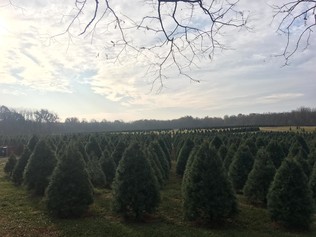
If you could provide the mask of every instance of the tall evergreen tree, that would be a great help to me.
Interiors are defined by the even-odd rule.
[[[49,183],[51,175],[56,164],[56,159],[55,154],[52,150],[48,143],[44,140],[40,140],[36,145],[26,167],[25,166],[24,179],[25,183],[28,189],[33,191],[37,195],[44,195],[45,190]]]
[[[270,158],[274,164],[276,169],[278,169],[280,166],[285,157],[285,155],[281,146],[276,140],[271,140],[268,145],[266,149],[270,157]]]
[[[89,141],[86,145],[85,149],[88,155],[90,156],[94,155],[99,159],[100,159],[102,155],[102,151],[96,137],[93,135],[91,135],[89,139]]]
[[[312,196],[314,204],[314,210],[316,210],[316,163],[315,163],[313,168],[312,173],[310,177],[309,184],[310,189],[312,192]]]
[[[114,150],[111,155],[112,157],[112,158],[118,167],[119,162],[121,159],[124,152],[126,148],[126,144],[122,141],[120,140],[117,144]]]
[[[230,166],[232,162],[236,152],[238,148],[237,147],[234,143],[230,145],[226,155],[223,163],[227,173],[228,173],[229,169],[229,165]]]
[[[109,189],[111,187],[113,180],[115,176],[116,170],[116,165],[112,157],[112,156],[109,155],[107,151],[104,151],[100,161],[101,163],[101,167],[106,179],[106,185]]]
[[[119,164],[113,184],[113,207],[115,211],[126,216],[133,216],[137,219],[142,219],[144,213],[152,213],[158,206],[160,199],[159,189],[157,180],[154,175],[153,171],[140,146],[138,143],[132,143],[126,150],[123,155],[123,157]]]
[[[217,136],[215,136],[211,142],[210,144],[212,147],[213,145],[215,149],[218,150],[219,150],[220,147],[223,143],[221,139]]]
[[[238,149],[229,168],[229,177],[230,177],[233,184],[234,190],[238,191],[242,190],[247,180],[249,174],[253,166],[254,160],[249,148],[247,145],[241,145]]]
[[[12,153],[9,157],[6,163],[5,162],[4,171],[9,177],[11,177],[15,166],[17,162],[16,156]]]
[[[23,174],[26,166],[31,155],[31,152],[27,145],[25,146],[22,154],[20,158],[19,160],[18,158],[17,164],[16,164],[12,174],[12,178],[13,182],[17,185],[21,185],[23,181]]]
[[[192,150],[194,146],[194,143],[189,137],[185,142],[179,153],[179,155],[177,160],[176,171],[177,174],[182,176],[184,173],[187,162],[187,161]]]
[[[292,158],[286,158],[282,163],[276,174],[268,194],[268,209],[271,219],[287,227],[294,228],[309,228],[312,221],[313,201],[311,192],[308,186],[307,178],[299,164]]]
[[[89,205],[93,203],[93,190],[92,185],[89,180],[88,174],[85,168],[85,163],[81,154],[74,145],[69,145],[66,149],[64,153],[60,158],[52,176],[51,181],[47,189],[46,196],[47,194],[47,208],[55,216],[63,218],[74,217],[78,217],[88,210]]]
[[[199,220],[207,223],[210,222],[217,222],[229,217],[230,217],[237,212],[237,204],[235,195],[231,184],[225,172],[222,162],[214,148],[209,148],[209,145],[206,141],[195,154],[194,158],[190,159],[190,163],[185,172],[182,190],[184,200],[183,205],[184,215],[187,220]]]
[[[106,187],[106,177],[101,167],[100,161],[99,160],[93,153],[86,165],[87,166],[87,170],[90,178],[90,180],[94,187],[101,188],[102,188]]]
[[[249,174],[246,183],[244,187],[244,194],[248,200],[252,203],[266,204],[267,198],[266,199],[269,189],[271,183],[272,183],[276,170],[274,165],[270,158],[268,153],[262,148],[258,151],[253,168]]]

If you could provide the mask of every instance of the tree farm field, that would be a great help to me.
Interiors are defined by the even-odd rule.
[[[273,132],[291,132],[315,132],[316,130],[316,126],[277,126],[273,127],[260,127],[260,131]]]
[[[112,196],[110,191],[106,189],[95,189],[95,201],[88,212],[84,217],[76,219],[55,219],[48,214],[45,208],[44,201],[31,195],[23,188],[17,187],[11,182],[10,182],[2,170],[7,159],[3,157],[0,161],[0,236],[5,237],[25,236],[29,237],[38,236],[44,237],[49,236],[72,236],[76,237],[83,236],[145,236],[159,237],[164,236],[242,236],[316,236],[316,219],[314,215],[314,221],[309,231],[292,231],[273,225],[270,220],[266,209],[249,205],[240,194],[238,195],[239,209],[239,213],[236,218],[220,226],[202,226],[198,224],[184,221],[182,215],[181,186],[181,178],[176,175],[174,162],[171,171],[169,181],[161,192],[161,202],[158,211],[153,216],[148,216],[144,222],[126,221],[111,211],[111,202]]]

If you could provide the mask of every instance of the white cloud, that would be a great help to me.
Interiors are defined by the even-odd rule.
[[[289,67],[282,68],[283,58],[274,56],[281,53],[286,39],[275,34],[276,21],[271,23],[272,12],[266,1],[241,1],[240,8],[251,10],[250,21],[251,31],[227,31],[221,39],[233,50],[217,52],[212,62],[206,57],[197,62],[198,68],[192,68],[191,75],[202,83],[192,83],[188,78],[180,77],[174,67],[167,71],[171,77],[163,81],[164,88],[159,94],[155,93],[160,85],[159,80],[151,91],[154,77],[146,71],[154,55],[144,50],[143,55],[138,55],[130,48],[123,50],[120,58],[115,64],[113,56],[122,48],[113,46],[111,42],[119,39],[114,25],[107,25],[106,20],[101,20],[93,35],[78,38],[78,34],[89,20],[89,13],[93,8],[93,3],[87,12],[81,16],[81,23],[76,22],[69,34],[51,37],[65,30],[71,19],[67,14],[74,14],[73,1],[46,1],[15,1],[23,10],[12,8],[0,8],[4,12],[0,21],[0,53],[4,60],[0,60],[0,84],[2,94],[19,96],[19,91],[12,89],[15,85],[42,92],[74,93],[74,98],[79,95],[76,87],[78,83],[86,87],[85,96],[102,95],[105,101],[117,105],[117,111],[105,113],[95,106],[95,112],[78,111],[89,119],[94,117],[100,120],[102,116],[107,118],[132,120],[137,118],[176,117],[184,115],[207,116],[229,114],[234,110],[246,111],[258,107],[268,111],[279,103],[289,103],[296,99],[303,103],[308,103],[307,99],[316,99],[309,90],[315,87],[313,73],[315,73],[315,45],[311,45],[309,49],[296,55]],[[155,9],[150,5],[143,6],[144,1],[132,1],[123,0],[114,6],[120,15],[128,13],[138,21],[146,14],[155,13]],[[136,45],[148,45],[158,41],[160,36],[146,31],[132,30],[125,36]],[[166,52],[160,48],[156,50],[161,56]],[[63,109],[61,116],[67,117],[67,109]],[[72,107],[75,100],[66,102]]]

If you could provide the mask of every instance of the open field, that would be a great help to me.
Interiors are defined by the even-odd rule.
[[[316,132],[316,126],[285,126],[281,126],[279,127],[260,127],[260,131],[264,131],[268,132],[272,131],[273,132],[290,132],[288,131],[295,132]]]
[[[287,231],[277,227],[270,222],[267,211],[262,208],[253,207],[247,204],[242,196],[239,196],[240,212],[236,218],[223,226],[203,227],[187,222],[183,221],[181,211],[181,179],[175,175],[174,169],[172,172],[169,182],[162,191],[162,199],[160,207],[156,215],[148,217],[146,223],[137,223],[125,221],[111,212],[111,194],[109,190],[96,190],[96,195],[95,202],[91,208],[90,212],[84,218],[69,220],[59,220],[52,218],[46,213],[44,202],[36,198],[30,196],[24,188],[16,187],[4,176],[3,167],[6,159],[0,159],[0,236],[4,237],[23,236],[32,237],[39,236],[43,237],[50,236],[72,236],[76,237],[83,236],[145,236],[157,237],[164,236],[215,236],[286,236],[290,237],[299,236],[316,236],[316,219],[309,232],[297,232]]]

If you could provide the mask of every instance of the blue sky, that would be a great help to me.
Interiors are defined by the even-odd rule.
[[[111,40],[117,38],[117,31],[113,30],[104,31],[105,23],[101,21],[94,35],[77,36],[82,26],[77,22],[72,29],[72,35],[66,34],[55,37],[51,37],[64,31],[67,27],[68,18],[62,15],[73,14],[73,1],[53,1],[45,0],[13,1],[15,6],[7,5],[8,1],[0,0],[0,104],[17,109],[37,109],[46,108],[57,113],[62,120],[68,117],[77,117],[81,119],[113,120],[118,119],[129,121],[140,119],[170,119],[190,115],[197,117],[231,115],[241,113],[290,111],[301,106],[316,107],[316,46],[314,42],[305,50],[299,50],[290,61],[290,65],[283,67],[284,59],[274,55],[281,54],[286,42],[286,37],[276,33],[277,21],[272,21],[272,11],[269,6],[273,1],[261,1],[240,0],[240,7],[250,13],[249,25],[253,30],[227,30],[221,39],[231,50],[217,51],[212,61],[202,57],[198,64],[198,68],[192,68],[190,74],[201,82],[197,83],[179,75],[171,70],[168,78],[163,81],[164,88],[158,93],[159,83],[153,85],[154,77],[146,72],[148,62],[143,58],[135,58],[132,52],[127,51],[119,61],[107,60],[116,50],[105,46],[111,45]],[[149,14],[152,7],[144,5],[142,0],[134,1],[121,0],[114,4],[117,11],[135,17]],[[129,37],[136,43],[149,44],[158,40],[152,33],[129,32]]]

